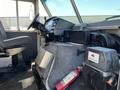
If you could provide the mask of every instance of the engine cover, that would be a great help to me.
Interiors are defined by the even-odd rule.
[[[118,71],[119,67],[119,60],[116,50],[107,48],[99,47],[88,47],[86,53],[86,59],[85,63],[86,65],[91,67],[95,69],[100,72],[105,73],[112,73]]]

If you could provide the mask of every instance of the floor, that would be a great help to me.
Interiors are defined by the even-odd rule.
[[[12,78],[9,79],[6,78],[6,80],[2,79],[4,80],[0,80],[0,90],[37,90],[37,88],[32,72],[32,70],[28,70],[27,72],[21,72],[14,74],[16,73],[12,74],[7,74],[11,76],[8,76]]]

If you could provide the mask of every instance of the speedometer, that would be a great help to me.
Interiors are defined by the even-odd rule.
[[[55,28],[56,23],[55,18],[53,18],[49,19],[47,22],[46,20],[45,26],[45,30],[46,28],[47,32],[53,32]]]

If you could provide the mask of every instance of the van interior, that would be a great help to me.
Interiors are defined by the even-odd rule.
[[[94,0],[1,0],[0,3],[0,65],[0,90],[120,90],[120,15],[119,0],[102,0],[98,1]]]

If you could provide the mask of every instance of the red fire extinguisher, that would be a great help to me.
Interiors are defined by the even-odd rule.
[[[56,86],[56,89],[59,90],[65,90],[75,79],[79,76],[81,71],[81,67],[76,67],[78,68],[72,71],[66,76],[65,75],[65,79],[64,77]]]

